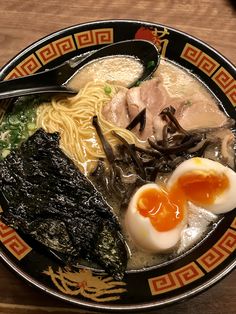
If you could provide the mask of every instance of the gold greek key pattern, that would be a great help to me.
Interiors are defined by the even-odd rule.
[[[217,69],[219,67],[219,63],[212,58],[211,57],[194,46],[188,43],[187,42],[181,54],[181,57],[194,65],[204,72],[204,73],[210,77]]]
[[[198,68],[202,70],[203,72],[209,76],[211,76],[216,70],[219,66],[219,63],[217,62],[212,58],[208,55],[204,53],[203,54],[198,64]]]
[[[64,55],[77,49],[76,46],[77,44],[78,49],[95,45],[104,44],[108,44],[113,43],[113,28],[104,28],[102,29],[96,29],[78,33],[74,35],[76,43],[75,45],[72,35],[67,36],[59,39],[48,44],[41,48],[36,51],[36,55],[32,54],[15,67],[3,80],[11,79],[35,73],[38,70],[44,65],[56,59],[62,55]]]
[[[204,274],[197,264],[193,262],[181,268],[167,274],[162,275],[157,277],[151,278],[148,280],[150,289],[152,295],[156,295],[168,292],[179,288],[189,284],[194,281],[195,281],[203,276],[204,276]]]
[[[79,49],[96,45],[105,44],[110,44],[114,42],[113,35],[113,28],[105,28],[101,29],[98,29],[85,31],[78,33],[74,34],[75,39],[78,50]]]
[[[233,105],[234,106],[236,106],[236,81],[234,81],[226,92],[226,94],[229,99]]]
[[[42,63],[44,65],[59,57],[68,53],[76,50],[72,35],[70,35],[57,40],[50,43],[36,51],[36,53],[38,57]]]
[[[23,76],[35,73],[38,69],[39,70],[42,66],[35,55],[33,54],[32,54],[29,56],[15,67],[4,79],[5,80],[12,79]]]
[[[234,106],[236,106],[236,81],[230,73],[222,67],[220,67],[220,68],[212,77],[212,79],[227,96]]]
[[[187,42],[181,54],[181,58],[182,58],[193,64],[193,65],[197,66],[202,55],[203,54],[201,50],[192,45],[188,43]]]
[[[24,240],[17,234],[15,230],[7,226],[1,221],[0,222],[0,240],[7,249],[19,260],[23,258],[32,250]]]
[[[236,229],[236,218],[235,216],[233,223],[232,221],[231,227]]]
[[[197,67],[210,77],[225,94],[231,102],[233,106],[236,106],[236,81],[230,73],[225,69],[216,61],[208,55],[200,50],[200,49],[188,43],[187,42],[181,54],[181,57]]]
[[[212,271],[214,269],[224,261],[236,248],[236,231],[232,229],[228,229],[224,235],[222,237],[215,245],[199,258],[198,258],[197,262],[208,272]]]

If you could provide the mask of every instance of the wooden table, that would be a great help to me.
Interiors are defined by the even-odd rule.
[[[42,1],[36,0],[0,0],[0,66],[4,65],[7,61],[28,45],[47,34],[68,26],[93,20],[106,19],[137,19],[157,22],[168,25],[189,33],[207,42],[219,51],[235,64],[236,60],[236,0],[230,0],[144,0],[138,1],[116,0],[88,0],[84,1],[74,0],[67,1],[53,0]],[[0,267],[0,314],[11,314],[78,313],[86,313],[80,310],[46,295],[29,286],[10,271],[1,262]],[[194,298],[170,307],[155,312],[159,314],[182,313],[221,314],[219,313],[231,314],[236,313],[236,272],[234,272],[211,289]]]

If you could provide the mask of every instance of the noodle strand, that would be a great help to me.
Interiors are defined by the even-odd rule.
[[[78,94],[72,97],[63,98],[58,96],[53,98],[50,104],[46,103],[39,106],[37,113],[37,126],[43,128],[48,132],[52,132],[59,131],[61,136],[60,145],[62,149],[75,163],[85,174],[91,172],[96,166],[98,158],[105,158],[105,155],[92,123],[92,117],[97,114],[100,126],[105,136],[112,146],[115,146],[118,142],[117,138],[112,135],[112,130],[118,133],[130,143],[140,143],[137,137],[131,132],[123,128],[120,128],[107,121],[102,114],[102,109],[122,87],[117,85],[109,85],[111,92],[108,96],[103,89],[109,84],[100,82],[89,82],[85,87],[80,90]]]

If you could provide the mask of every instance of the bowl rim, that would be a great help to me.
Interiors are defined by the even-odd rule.
[[[130,311],[134,312],[138,312],[142,310],[152,310],[158,307],[159,308],[172,305],[197,295],[208,289],[217,283],[221,280],[227,275],[235,269],[236,265],[236,259],[232,262],[222,271],[202,284],[197,287],[180,294],[175,297],[170,297],[166,300],[143,303],[136,305],[124,305],[126,304],[118,305],[114,304],[112,305],[108,305],[97,303],[93,303],[89,301],[85,301],[81,300],[77,301],[72,297],[65,295],[65,296],[47,287],[43,284],[34,279],[29,275],[25,272],[17,267],[14,262],[10,261],[7,256],[7,255],[0,251],[0,256],[6,265],[11,269],[28,284],[30,284],[35,288],[56,298],[66,302],[67,304],[71,304],[79,306],[84,309],[103,310],[107,312],[109,311],[116,312],[126,312]]]
[[[19,51],[19,52],[3,65],[0,70],[0,81],[9,67],[10,67],[19,59],[25,54],[33,49],[37,46],[42,44],[42,43],[68,31],[68,32],[79,27],[86,27],[92,25],[98,25],[102,23],[135,23],[140,25],[144,24],[148,26],[152,26],[154,25],[160,27],[165,27],[171,31],[175,32],[192,39],[199,44],[204,46],[211,50],[211,51],[219,56],[229,66],[236,72],[236,65],[231,61],[227,58],[220,52],[204,41],[186,32],[179,30],[176,28],[169,26],[165,24],[147,21],[143,20],[127,19],[105,19],[103,20],[98,20],[90,21],[83,23],[75,24],[71,26],[62,28],[40,38]]]
[[[107,304],[93,303],[89,301],[77,300],[67,295],[64,295],[52,289],[47,287],[19,268],[13,261],[9,260],[6,254],[0,249],[0,256],[6,265],[29,284],[54,297],[70,304],[76,305],[88,310],[100,310],[117,312],[124,311],[130,311],[135,312],[143,310],[152,310],[158,307],[160,308],[169,305],[175,304],[200,293],[206,290],[217,283],[228,274],[233,271],[236,266],[236,258],[231,262],[222,270],[196,287],[188,290],[173,297],[169,297],[165,300],[153,301],[155,300],[146,303],[134,304],[129,305],[125,304],[120,305],[114,304],[111,305]],[[2,66],[0,72],[0,80],[4,78],[8,69],[12,67],[23,56],[47,41],[61,35],[66,32],[71,32],[79,27],[86,27],[99,25],[103,23],[133,23],[148,26],[164,27],[173,32],[175,32],[183,36],[191,39],[214,53],[230,67],[235,74],[236,72],[236,68],[234,64],[217,50],[202,40],[190,34],[164,24],[142,20],[130,19],[106,19],[102,20],[96,20],[72,25],[53,32],[35,41],[23,49]]]

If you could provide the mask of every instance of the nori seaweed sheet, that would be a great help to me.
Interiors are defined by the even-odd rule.
[[[30,236],[51,250],[57,252],[67,264],[77,263],[80,258],[94,262],[99,265],[116,279],[122,279],[127,265],[127,252],[125,243],[118,220],[107,203],[91,182],[84,176],[74,164],[62,151],[59,147],[59,133],[46,133],[43,129],[39,129],[25,142],[19,148],[12,151],[0,164],[0,185],[2,194],[7,202],[2,205],[4,210],[0,217],[6,224]]]

